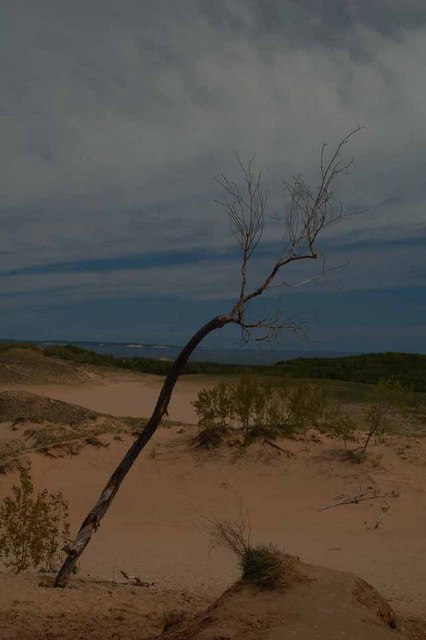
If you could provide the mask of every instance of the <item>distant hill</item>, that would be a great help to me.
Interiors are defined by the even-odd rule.
[[[188,362],[184,374],[196,374],[215,375],[238,374],[248,368],[262,375],[287,375],[293,378],[325,379],[368,384],[375,384],[381,377],[394,377],[418,392],[426,392],[426,355],[417,354],[385,352],[351,356],[298,358],[291,360],[280,361],[272,365],[253,365],[229,364],[213,362]],[[50,361],[53,367],[46,379],[53,376],[56,381],[62,377],[77,377],[81,380],[89,374],[79,369],[77,365],[92,365],[98,367],[112,367],[146,373],[166,375],[172,363],[168,360],[134,357],[115,357],[109,354],[94,352],[72,345],[58,345],[46,347],[37,347],[32,344],[0,344],[0,383],[4,377],[10,377],[9,382],[30,382],[32,369],[43,365],[43,370],[47,369],[46,364]],[[64,366],[67,362],[76,364],[77,368],[65,370]],[[25,350],[31,350],[34,355],[25,357]],[[31,369],[27,361],[31,360]],[[22,375],[27,379],[21,380]]]
[[[277,362],[275,366],[280,368],[284,372],[296,378],[308,378],[331,379],[370,384],[375,384],[380,378],[393,376],[402,382],[413,387],[415,391],[426,391],[426,355],[420,354],[385,352],[333,358],[298,358],[293,360]]]
[[[374,384],[382,377],[394,376],[417,391],[426,391],[426,355],[389,352],[337,357],[317,358],[299,358],[277,362],[273,365],[254,365],[250,368],[261,374],[274,375],[287,374],[294,378],[308,378],[331,379],[370,384]],[[49,347],[43,349],[44,354],[78,362],[119,367],[150,373],[166,375],[172,363],[163,360],[142,358],[117,358],[113,356],[89,351],[70,345]],[[248,367],[241,365],[207,362],[189,362],[185,370],[185,374],[238,374]]]
[[[87,366],[82,366],[78,363],[72,364],[67,362],[67,358],[53,358],[31,345],[20,344],[2,345],[0,347],[0,384],[59,383],[66,383],[70,384],[84,382],[94,379],[97,375],[89,371]]]
[[[250,366],[259,365],[270,365],[279,360],[287,360],[302,357],[332,357],[356,355],[360,352],[334,351],[324,351],[301,349],[283,349],[278,346],[264,345],[260,348],[251,348],[246,346],[242,348],[235,347],[212,347],[200,345],[190,356],[189,362],[201,362],[246,365]],[[116,358],[143,358],[155,360],[174,360],[181,350],[183,346],[168,344],[154,344],[95,341],[76,341],[72,340],[52,341],[42,341],[28,340],[27,342],[39,348],[51,347],[58,348],[68,345],[105,355],[110,355]],[[0,345],[5,342],[12,343],[16,341],[7,341],[0,339]]]

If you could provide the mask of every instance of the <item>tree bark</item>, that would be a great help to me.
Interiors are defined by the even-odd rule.
[[[216,316],[198,330],[184,347],[174,362],[165,380],[152,415],[145,427],[125,455],[111,476],[95,505],[88,514],[82,524],[74,542],[64,548],[68,555],[56,577],[55,587],[65,587],[76,563],[90,541],[93,534],[99,526],[101,520],[107,511],[128,472],[140,453],[153,436],[167,410],[176,381],[182,373],[190,355],[204,338],[213,331],[235,321],[232,316]]]

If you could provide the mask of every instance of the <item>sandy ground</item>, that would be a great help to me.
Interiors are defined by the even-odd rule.
[[[377,588],[400,614],[426,618],[426,441],[388,438],[387,444],[373,447],[368,462],[356,466],[340,459],[337,442],[307,438],[296,442],[282,442],[296,454],[290,458],[268,447],[256,445],[244,456],[237,456],[234,448],[215,453],[200,452],[191,448],[190,441],[197,428],[176,426],[159,430],[130,473],[81,562],[80,575],[120,580],[122,570],[154,584],[155,588],[190,594],[207,600],[217,596],[237,578],[238,570],[235,559],[222,549],[212,549],[205,520],[221,516],[236,517],[241,500],[250,514],[252,540],[273,543],[313,564],[356,573]],[[55,459],[36,453],[31,461],[36,485],[62,491],[69,502],[73,528],[78,526],[131,441],[127,435],[122,442],[112,441],[108,448],[87,447],[78,455]],[[25,385],[26,390],[115,415],[147,416],[154,405],[161,381],[157,376],[145,376],[140,380],[104,382],[100,385]],[[197,421],[191,402],[199,388],[207,382],[202,376],[181,381],[170,408],[169,418],[190,424]],[[319,511],[322,506],[367,489],[381,493],[397,492],[400,497],[388,497]],[[7,493],[16,475],[0,477],[0,498]],[[389,505],[378,528],[373,527],[383,510]]]
[[[2,640],[131,640],[262,640],[378,640],[426,640],[426,624],[421,621],[405,619],[398,616],[376,590],[355,575],[297,562],[287,575],[285,586],[273,591],[260,591],[252,585],[238,582],[214,601],[182,591],[121,585],[115,583],[76,579],[64,590],[52,589],[52,578],[23,575],[13,576],[0,574],[0,628]]]
[[[115,416],[148,417],[155,405],[163,380],[160,376],[152,375],[139,375],[133,377],[129,380],[127,375],[110,381],[105,380],[103,384],[59,385],[34,384],[14,385],[15,389],[22,389],[74,404],[80,405],[102,413],[108,413]],[[195,399],[199,389],[215,384],[216,380],[208,376],[196,375],[179,380],[175,388],[169,408],[169,419],[189,424],[197,424],[197,417],[191,402]]]
[[[23,575],[15,576],[0,574],[0,636],[2,640],[154,640],[162,630],[168,615],[175,611],[193,614],[206,606],[206,601],[201,598],[182,591],[151,588],[147,589],[101,582],[74,580],[71,586],[65,590],[51,589],[51,580],[34,576]]]

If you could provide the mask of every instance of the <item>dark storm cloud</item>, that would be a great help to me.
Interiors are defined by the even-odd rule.
[[[166,267],[129,271],[125,289],[123,271],[107,280],[96,272],[82,276],[72,265],[80,260],[121,258],[145,252],[209,251],[221,254],[229,243],[228,226],[214,202],[215,193],[213,177],[221,171],[233,172],[232,153],[257,153],[273,190],[281,175],[303,171],[312,178],[322,142],[334,142],[360,122],[365,128],[350,147],[357,157],[356,170],[342,189],[342,198],[354,209],[367,203],[372,207],[367,215],[333,231],[334,243],[419,237],[424,231],[426,138],[424,62],[426,58],[426,8],[423,2],[360,1],[346,2],[246,0],[184,1],[122,1],[14,0],[0,4],[0,24],[2,97],[0,121],[2,176],[0,271],[27,268],[26,276],[4,277],[0,282],[3,291],[61,289],[73,291],[72,295],[112,295],[114,291],[149,291],[163,285],[166,293],[189,285],[190,266],[176,264],[171,278]],[[232,264],[219,262],[213,271],[199,266],[204,279],[194,288],[197,295],[218,295],[231,281]],[[42,265],[70,263],[67,272],[40,276]],[[389,286],[389,268],[377,274],[377,283]],[[354,282],[371,287],[362,269]],[[274,242],[273,230],[265,239]],[[401,286],[410,281],[401,275]],[[382,260],[391,268],[391,258]]]
[[[396,35],[401,29],[415,27],[426,20],[426,8],[422,0],[408,0],[404,2],[397,0],[347,0],[343,2],[339,0],[294,0],[287,2],[281,2],[277,0],[251,0],[247,2],[255,16],[254,20],[260,29],[271,31],[276,30],[300,41],[307,36],[316,37],[329,37],[343,45],[347,42],[347,37],[353,38],[354,27],[361,25],[387,35]],[[205,2],[205,6],[214,6],[216,13],[223,13],[227,2],[210,3]]]

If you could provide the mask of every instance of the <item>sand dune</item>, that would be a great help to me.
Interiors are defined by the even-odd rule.
[[[77,454],[86,443],[98,446],[107,445],[110,443],[102,443],[98,436],[131,433],[140,426],[140,421],[130,418],[121,418],[103,414],[83,407],[22,390],[8,390],[0,391],[0,471],[5,473],[19,466],[22,457],[38,451],[59,456],[69,453]]]
[[[71,388],[67,386],[44,386],[31,387],[32,391],[60,400],[117,416],[148,417],[155,405],[161,385],[161,379],[150,377],[143,381],[121,382],[105,386],[85,386],[77,388]],[[181,391],[178,386],[170,407],[168,417],[172,420],[195,424],[197,420],[195,412],[190,402],[194,398],[194,394],[189,391]]]
[[[0,384],[8,385],[15,384],[48,383],[64,382],[70,384],[76,384],[91,381],[101,381],[103,377],[103,371],[99,368],[81,365],[56,358],[48,357],[33,349],[26,349],[15,348],[0,352]]]
[[[207,609],[190,620],[184,620],[172,626],[164,635],[164,640],[199,640],[207,638],[226,638],[250,640],[313,640],[347,639],[354,640],[396,640],[410,637],[411,625],[399,620],[387,603],[372,587],[352,574],[344,573],[300,563],[297,567],[298,576],[284,589],[271,592],[259,590],[241,581],[233,586]]]
[[[88,640],[288,640],[424,640],[426,627],[423,623],[399,617],[377,591],[354,575],[300,563],[297,568],[300,578],[289,583],[285,589],[274,591],[260,591],[242,582],[236,583],[216,600],[210,603],[205,597],[184,591],[151,588],[139,588],[129,585],[75,579],[71,588],[65,590],[53,590],[49,578],[35,579],[29,576],[0,576],[0,626],[4,640],[73,640],[78,637]]]
[[[373,447],[366,463],[358,466],[343,460],[339,453],[339,444],[312,433],[299,440],[280,443],[296,454],[290,458],[265,445],[253,445],[243,457],[232,447],[211,453],[194,449],[190,442],[197,430],[194,425],[196,418],[191,402],[198,389],[212,381],[201,376],[184,379],[179,383],[168,417],[185,423],[189,426],[161,427],[130,473],[81,562],[80,576],[121,580],[121,570],[155,584],[157,597],[170,607],[174,599],[157,594],[185,593],[192,611],[197,604],[205,606],[233,584],[239,574],[236,560],[223,549],[212,549],[205,520],[225,515],[235,517],[241,499],[250,514],[252,538],[256,542],[273,543],[309,563],[356,574],[370,583],[387,599],[399,615],[426,618],[426,544],[424,533],[426,526],[426,441],[400,436],[388,437],[383,445]],[[32,468],[36,486],[62,491],[69,502],[73,528],[78,526],[132,440],[127,434],[120,442],[111,438],[107,448],[84,447],[78,455],[53,458],[37,453],[32,456]],[[13,387],[113,415],[148,416],[154,404],[162,380],[157,375],[119,379],[115,374],[111,378],[75,384],[20,384]],[[365,490],[385,496],[320,512],[321,507]],[[0,477],[0,498],[5,495],[16,478],[15,473]],[[307,638],[303,634],[284,637]],[[380,526],[374,528],[381,515]]]
[[[216,455],[190,450],[189,441],[192,427],[179,434],[177,428],[161,428],[155,439],[132,470],[81,563],[82,575],[119,578],[120,569],[167,588],[182,588],[217,595],[239,576],[235,560],[221,549],[211,550],[209,537],[205,529],[205,519],[225,514],[232,518],[237,512],[238,501],[242,499],[250,514],[253,538],[257,541],[278,544],[309,562],[356,573],[381,591],[397,610],[410,615],[425,616],[425,541],[423,533],[426,526],[424,448],[418,447],[411,462],[404,461],[389,447],[377,448],[367,468],[341,462],[335,455],[335,443],[307,441],[291,443],[296,455],[290,459],[256,446],[245,456],[237,459],[231,449]],[[69,501],[74,528],[80,523],[130,442],[112,441],[108,449],[85,448],[77,456],[53,459],[38,454],[33,457],[33,473],[37,485],[63,491]],[[401,496],[348,505],[322,512],[318,509],[344,496],[357,495],[361,487],[386,493],[397,489]],[[13,480],[13,474],[1,480],[0,490],[4,495]],[[391,505],[377,530],[374,525],[386,503]]]
[[[83,406],[93,410],[118,416],[148,417],[154,408],[163,380],[160,376],[145,374],[139,374],[130,380],[124,379],[105,381],[101,385],[91,383],[78,386],[66,384],[59,385],[53,384],[28,384],[22,387],[34,393],[66,402]],[[169,408],[168,419],[190,424],[197,424],[197,418],[194,408],[191,403],[195,398],[199,389],[214,384],[215,380],[207,376],[193,375],[178,381]]]

